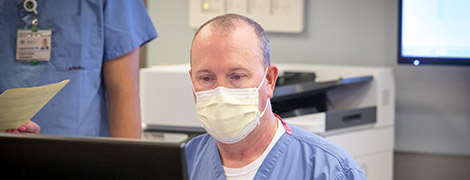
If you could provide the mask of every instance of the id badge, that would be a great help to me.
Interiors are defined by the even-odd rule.
[[[35,32],[29,29],[19,29],[17,33],[17,41],[16,56],[16,60],[37,61],[49,61],[51,54],[51,40],[52,30],[38,30]]]

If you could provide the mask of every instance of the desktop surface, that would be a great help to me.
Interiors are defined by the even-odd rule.
[[[87,138],[65,137],[8,134],[0,133],[0,162],[2,162],[2,167],[3,175],[17,179],[38,179],[43,177],[50,179],[187,179],[184,151],[184,143],[167,143],[135,140],[131,140],[107,138]]]

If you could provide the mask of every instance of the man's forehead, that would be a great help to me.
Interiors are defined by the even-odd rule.
[[[199,70],[202,64],[209,63],[216,63],[214,62],[204,62],[209,59],[212,60],[218,58],[218,60],[225,59],[231,59],[234,64],[243,63],[243,68],[248,69],[252,66],[256,66],[255,69],[258,68],[258,64],[264,65],[263,60],[259,45],[258,39],[256,33],[252,27],[244,22],[240,21],[235,23],[233,27],[216,27],[217,24],[208,24],[197,33],[191,47],[191,68],[194,68],[194,63],[196,63]],[[239,61],[249,61],[247,62],[237,62]],[[231,66],[233,64],[227,64],[227,66]]]
[[[234,19],[236,20],[232,20],[232,22],[230,25],[224,24],[214,23],[210,23],[203,27],[196,35],[195,40],[199,37],[206,37],[216,35],[222,35],[229,36],[234,35],[238,33],[244,33],[244,35],[248,35],[246,34],[251,33],[255,34],[254,28],[245,22],[238,20]]]

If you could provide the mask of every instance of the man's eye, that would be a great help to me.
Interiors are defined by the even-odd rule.
[[[239,75],[235,75],[234,74],[233,79],[237,80],[241,79],[241,76]]]
[[[245,76],[243,75],[234,75],[230,78],[234,80],[239,80]]]
[[[201,77],[202,80],[206,81],[210,81],[212,79],[209,77]]]

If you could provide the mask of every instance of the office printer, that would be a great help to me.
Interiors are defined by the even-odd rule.
[[[339,102],[332,102],[331,97],[335,97],[333,89],[337,89],[356,86],[358,87],[367,86],[367,83],[373,80],[373,76],[370,75],[357,77],[340,77],[333,79],[320,81],[316,80],[316,74],[312,72],[285,71],[278,79],[271,101],[273,111],[291,123],[315,133],[323,133],[329,130],[338,129],[346,127],[351,127],[366,124],[377,123],[376,112],[377,108],[374,104],[369,107],[354,107],[350,109],[337,109],[335,105]]]
[[[351,154],[369,179],[392,179],[393,169],[394,123],[395,93],[393,76],[391,68],[377,67],[337,66],[301,64],[276,64],[279,69],[279,78],[271,100],[273,111],[282,117],[286,122],[317,134],[341,146]],[[140,74],[140,87],[142,118],[142,123],[145,134],[156,132],[184,132],[193,136],[205,132],[197,118],[191,82],[189,75],[190,64],[157,66],[141,69]]]

